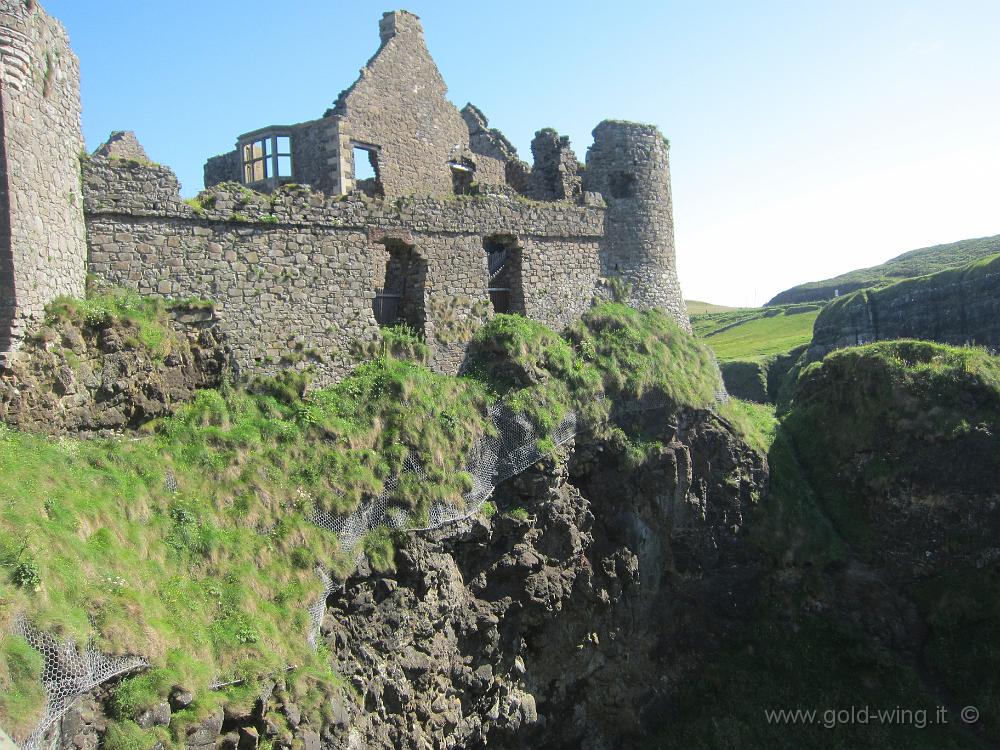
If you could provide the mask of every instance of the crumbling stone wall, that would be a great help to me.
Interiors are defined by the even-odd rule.
[[[79,66],[63,27],[44,12],[39,3],[20,0],[0,0],[0,201],[0,355],[15,347],[29,321],[41,314],[45,304],[60,295],[83,294],[86,268],[86,247],[78,162],[83,149],[80,121]]]
[[[577,158],[570,146],[568,136],[561,136],[550,127],[537,131],[531,145],[534,163],[527,180],[527,196],[537,200],[574,200],[581,195],[581,180]]]
[[[235,149],[229,152],[209,158],[206,162],[203,169],[205,187],[212,187],[224,182],[238,182],[242,181],[240,154]]]
[[[274,127],[273,130],[285,132],[290,136],[292,153],[292,182],[307,185],[326,191],[336,191],[332,176],[327,139],[333,131],[331,122],[327,119],[319,119],[288,126]],[[243,182],[242,159],[239,149],[237,148],[224,154],[209,158],[204,165],[204,187],[213,187],[224,182]]]
[[[388,246],[398,242],[412,247],[426,268],[422,283],[423,333],[432,351],[431,365],[442,372],[457,372],[474,329],[490,314],[488,267],[483,238],[498,234],[514,236],[521,249],[521,281],[527,314],[557,329],[577,318],[590,303],[600,285],[599,245],[604,223],[604,208],[555,203],[539,205],[496,195],[457,199],[411,198],[393,202],[329,197],[305,188],[285,188],[268,195],[224,185],[202,196],[203,209],[197,211],[179,199],[176,178],[168,168],[97,157],[85,162],[84,181],[91,272],[116,285],[175,298],[200,297],[213,300],[243,372],[272,372],[289,365],[316,364],[321,384],[342,376],[354,365],[356,345],[380,337],[373,310],[374,293],[384,285]]]
[[[594,142],[588,151],[583,180],[583,190],[602,193],[607,205],[604,238],[601,247],[601,267],[603,277],[619,279],[628,286],[630,303],[638,307],[658,307],[670,313],[685,330],[690,330],[690,324],[677,277],[669,164],[669,144],[655,125],[605,120],[593,130]]]
[[[94,155],[98,156],[123,159],[145,163],[149,163],[150,159],[132,131],[113,131],[105,142],[95,150]]]
[[[351,142],[377,146],[381,181],[387,199],[410,195],[448,195],[452,193],[452,179],[448,161],[461,157],[469,148],[469,131],[460,113],[446,97],[447,87],[427,49],[418,17],[404,10],[384,14],[380,24],[381,47],[361,72],[360,78],[339,97],[332,112],[331,132],[335,132],[334,170],[339,172],[341,193],[352,190],[355,171]],[[477,172],[495,175],[503,175],[503,165],[485,155],[476,160]]]

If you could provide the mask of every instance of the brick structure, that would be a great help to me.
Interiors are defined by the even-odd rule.
[[[585,166],[579,163],[566,138],[546,127],[532,141],[533,166],[521,160],[508,140],[471,104],[460,111],[446,99],[446,86],[426,47],[418,17],[402,10],[384,14],[379,25],[380,46],[354,83],[321,118],[296,125],[263,127],[240,136],[234,151],[209,159],[205,166],[206,190],[192,206],[182,200],[173,171],[149,162],[133,133],[117,132],[83,163],[83,210],[69,211],[68,193],[80,189],[78,152],[61,152],[36,125],[26,125],[19,141],[2,140],[25,154],[39,148],[54,172],[51,181],[11,187],[10,196],[39,195],[52,216],[49,244],[66,250],[36,264],[14,253],[6,265],[17,272],[0,278],[24,279],[3,298],[35,311],[58,293],[80,294],[87,271],[113,284],[170,297],[202,297],[215,300],[244,373],[273,372],[284,366],[315,365],[322,383],[342,376],[379,338],[382,325],[404,321],[422,333],[432,351],[432,367],[457,373],[474,330],[495,311],[521,313],[559,329],[574,320],[620,278],[635,304],[660,306],[688,325],[675,271],[667,143],[654,126],[615,122],[600,123]],[[66,49],[64,71],[59,120],[48,124],[72,150],[80,143],[76,63]],[[2,24],[34,22],[53,36],[58,29],[32,2],[1,0]],[[45,53],[31,50],[11,58],[17,63]],[[362,160],[368,161],[375,176],[361,179]],[[87,251],[82,248],[84,214]],[[33,284],[37,269],[47,272]]]

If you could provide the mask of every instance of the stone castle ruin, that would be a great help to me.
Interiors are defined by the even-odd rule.
[[[676,274],[667,142],[655,126],[608,120],[597,125],[585,165],[579,163],[566,138],[546,128],[532,140],[532,166],[521,160],[508,140],[471,104],[460,111],[446,99],[447,88],[426,47],[419,18],[403,10],[384,14],[379,24],[380,46],[356,80],[318,120],[263,128],[238,136],[234,150],[206,161],[204,191],[195,201],[182,201],[174,172],[150,161],[132,133],[116,133],[90,157],[81,154],[78,65],[63,29],[33,0],[0,0],[0,149],[0,350],[14,350],[27,325],[58,295],[82,295],[86,274],[145,294],[214,300],[242,369],[255,374],[310,363],[324,382],[343,376],[380,338],[380,328],[404,321],[423,335],[431,351],[431,366],[442,372],[458,372],[472,332],[494,312],[519,313],[559,329],[613,289],[638,307],[660,306],[685,326],[689,325]]]

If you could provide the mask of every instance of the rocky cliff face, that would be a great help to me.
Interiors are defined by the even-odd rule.
[[[755,596],[756,561],[746,544],[746,516],[767,481],[762,461],[709,413],[658,414],[655,426],[665,445],[636,470],[627,473],[613,445],[583,439],[564,457],[541,464],[503,488],[497,503],[527,509],[527,515],[503,513],[409,539],[397,554],[397,572],[383,576],[361,571],[331,598],[323,629],[339,672],[351,682],[358,699],[341,705],[337,722],[324,736],[326,745],[339,748],[454,747],[616,748],[643,734],[678,684],[746,617]]]
[[[263,685],[262,698],[242,709],[222,708],[186,730],[188,747],[253,748],[265,740],[277,747],[330,748],[619,748],[644,734],[670,696],[748,617],[757,593],[758,562],[747,543],[748,515],[768,482],[763,458],[744,445],[719,418],[703,411],[649,412],[634,427],[659,442],[639,465],[628,468],[622,447],[586,436],[497,490],[497,513],[448,528],[398,537],[394,572],[376,573],[363,557],[357,570],[329,599],[321,634],[347,686],[320,717],[304,716],[273,681]],[[63,748],[93,748],[104,737],[108,687],[93,694],[63,720]],[[182,695],[139,721],[153,727],[184,717]]]
[[[996,349],[1000,346],[1000,256],[959,268],[899,282],[883,288],[862,290],[834,301],[822,311],[814,326],[814,335],[809,352],[810,359],[817,360],[833,349],[885,340],[908,338],[924,339],[953,344],[977,344]]]
[[[137,324],[109,316],[60,316],[49,319],[0,370],[0,420],[24,429],[52,433],[134,428],[151,419],[172,413],[175,406],[190,400],[196,389],[219,386],[225,373],[234,367],[232,354],[212,310],[193,306],[177,306],[165,320],[150,324],[157,343],[152,347]]]

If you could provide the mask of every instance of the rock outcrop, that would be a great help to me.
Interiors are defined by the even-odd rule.
[[[834,349],[884,340],[914,338],[959,345],[974,344],[1000,349],[1000,255],[959,268],[903,281],[879,289],[864,289],[834,301],[823,309],[816,321],[809,356],[811,360],[818,360]]]
[[[381,576],[362,570],[331,598],[323,628],[336,668],[356,690],[357,701],[345,702],[323,744],[335,748],[548,747],[617,748],[642,735],[677,685],[747,617],[755,597],[756,561],[746,542],[747,514],[767,481],[762,459],[739,442],[715,417],[702,413],[661,414],[653,422],[665,445],[633,472],[622,472],[622,457],[611,444],[582,439],[565,459],[547,461],[503,487],[497,504],[525,509],[410,538],[398,552],[396,573]]]
[[[648,412],[635,427],[659,442],[640,463],[626,470],[626,451],[613,440],[585,436],[497,489],[498,512],[433,531],[398,536],[394,572],[376,573],[362,557],[358,570],[329,597],[321,633],[336,668],[349,685],[317,715],[306,715],[269,681],[254,706],[241,714],[222,709],[185,729],[187,747],[254,748],[266,741],[279,748],[384,748],[577,747],[592,750],[623,747],[644,734],[674,690],[746,622],[755,600],[760,566],[748,543],[748,514],[767,484],[764,460],[736,438],[725,423],[706,411]],[[112,686],[99,688],[62,720],[62,748],[94,749],[108,727],[105,712]],[[184,706],[171,700],[160,716],[139,717],[144,724],[160,727],[183,717]]]
[[[170,414],[176,406],[190,400],[196,389],[220,386],[226,373],[234,367],[232,354],[212,309],[183,305],[174,307],[156,337],[162,337],[155,349],[143,341],[137,325],[109,318],[76,321],[66,317],[47,321],[0,370],[0,420],[27,430],[51,433],[135,428],[152,419]]]

